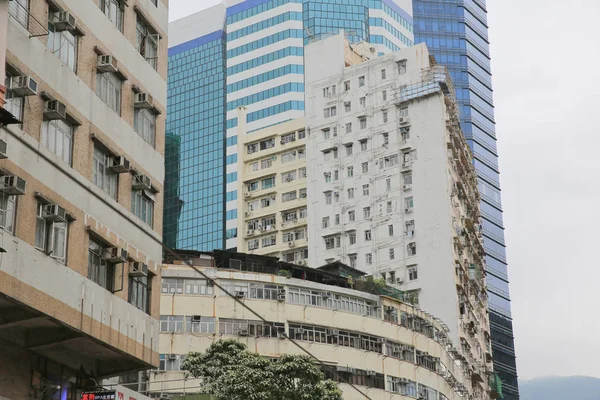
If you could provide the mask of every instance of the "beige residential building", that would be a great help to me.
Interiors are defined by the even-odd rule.
[[[304,119],[296,119],[249,133],[245,132],[245,126],[241,126],[242,132],[238,137],[238,185],[237,192],[242,194],[238,199],[238,228],[239,247],[242,251],[256,254],[273,256],[292,263],[305,264],[308,257],[307,225],[306,158]],[[243,115],[246,111],[242,108],[239,112]],[[238,119],[245,122],[245,115]]]
[[[160,283],[164,164],[163,160],[166,95],[166,69],[168,0],[0,0],[0,72],[4,86],[0,87],[0,245],[0,375],[0,396],[12,400],[56,398],[73,399],[106,377],[158,366],[158,291],[153,288]]]
[[[403,293],[390,287],[379,289],[362,279],[360,271],[338,263],[315,268],[277,261],[269,257],[217,251],[212,254],[187,252],[188,261],[202,272],[205,277],[181,262],[163,266],[161,303],[160,370],[150,372],[150,391],[160,397],[199,392],[202,381],[187,378],[181,370],[181,363],[188,351],[203,352],[217,339],[236,339],[247,345],[250,350],[275,359],[283,354],[305,354],[286,338],[286,334],[327,365],[326,376],[339,381],[345,400],[364,399],[362,395],[343,382],[350,382],[374,400],[403,399],[407,398],[445,400],[473,399],[484,400],[498,396],[498,387],[488,388],[486,376],[475,375],[459,349],[452,344],[448,336],[449,330],[443,322],[424,311],[402,301]],[[218,287],[228,291],[266,320],[262,322]]]

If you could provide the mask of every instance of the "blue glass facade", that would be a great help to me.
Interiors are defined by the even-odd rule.
[[[166,245],[171,248],[200,250],[201,251],[222,248],[225,236],[225,128],[226,118],[225,43],[224,32],[219,31],[169,49],[168,80],[167,143],[165,150],[165,197],[163,234]]]
[[[413,0],[415,43],[425,42],[438,62],[447,66],[452,77],[460,107],[463,132],[474,154],[474,162],[478,175],[483,221],[483,232],[488,274],[487,279],[492,340],[492,347],[495,369],[503,381],[504,400],[515,400],[519,398],[508,280],[497,153],[488,37],[487,14],[485,0]]]

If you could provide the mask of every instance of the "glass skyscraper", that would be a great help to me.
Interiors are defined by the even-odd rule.
[[[415,43],[425,42],[438,62],[447,66],[452,77],[460,107],[462,128],[474,155],[474,164],[478,173],[478,184],[480,189],[484,244],[486,251],[488,293],[494,366],[503,382],[504,400],[514,400],[519,398],[507,269],[496,141],[486,7],[485,0],[413,0]]]

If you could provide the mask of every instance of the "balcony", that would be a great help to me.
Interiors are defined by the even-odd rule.
[[[17,238],[5,237],[2,265],[0,272],[0,338],[77,371],[81,370],[98,378],[115,375],[127,371],[151,368],[158,365],[158,321],[75,271],[61,264]]]

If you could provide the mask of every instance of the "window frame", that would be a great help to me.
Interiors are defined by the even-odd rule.
[[[38,200],[36,203],[36,221],[35,242],[34,247],[63,265],[66,265],[67,261],[68,241],[69,225],[68,221],[60,222],[49,221],[45,218],[44,207],[47,203]],[[57,236],[63,238],[62,245],[60,249],[60,254],[56,255],[57,245]],[[38,240],[40,238],[40,232],[43,233],[42,242],[41,244]],[[61,236],[60,232],[63,232]]]
[[[124,24],[124,12],[125,4],[123,0],[99,0],[99,7],[112,24],[122,33]],[[111,15],[114,11],[115,15]]]
[[[92,182],[116,201],[118,198],[119,175],[110,170],[114,156],[96,143],[94,145],[93,165],[92,172]],[[105,182],[108,182],[108,187],[105,186]]]
[[[73,157],[74,137],[75,126],[69,122],[61,119],[57,119],[53,120],[46,120],[42,122],[41,137],[41,141],[45,148],[54,154],[70,166],[72,166]],[[60,149],[62,149],[62,154],[58,154],[59,148],[57,140],[59,131],[62,138],[62,144],[60,144]],[[54,139],[53,148],[50,147],[50,138]],[[66,142],[65,142],[68,138],[68,146],[65,146]],[[51,134],[52,129],[54,132]]]
[[[16,195],[8,195],[3,192],[0,195],[0,228],[7,232],[14,235],[15,231],[17,208],[18,200]],[[10,224],[7,224],[7,216],[10,221]]]
[[[158,115],[157,113],[150,109],[144,108],[136,108],[134,111],[134,129],[140,137],[154,148],[156,147],[156,123]]]

